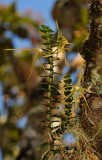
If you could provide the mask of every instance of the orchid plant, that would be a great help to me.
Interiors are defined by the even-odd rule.
[[[79,79],[77,84],[74,86],[70,84],[71,82],[70,75],[68,74],[66,74],[64,82],[65,82],[65,93],[64,91],[65,97],[65,114],[66,115],[62,116],[58,114],[54,114],[53,110],[56,109],[56,103],[61,103],[60,99],[61,93],[60,93],[58,88],[56,87],[55,87],[53,78],[54,74],[57,74],[53,71],[54,65],[54,60],[56,60],[55,56],[58,57],[58,53],[60,52],[64,53],[65,58],[65,62],[66,62],[65,49],[65,45],[69,45],[72,44],[68,42],[66,38],[62,35],[59,29],[58,23],[56,20],[56,23],[58,31],[58,35],[56,41],[54,38],[54,31],[49,28],[48,26],[42,25],[41,24],[42,42],[42,47],[38,49],[3,49],[1,50],[10,51],[18,50],[25,51],[34,51],[36,52],[35,56],[33,60],[31,72],[28,78],[29,79],[32,73],[34,63],[36,60],[38,58],[48,78],[48,84],[47,82],[48,88],[46,92],[47,92],[47,96],[45,96],[43,97],[47,100],[47,104],[45,104],[46,108],[46,116],[45,120],[44,129],[46,129],[48,133],[48,137],[49,137],[37,150],[42,149],[47,146],[49,148],[44,154],[42,157],[42,160],[49,159],[49,155],[51,155],[55,156],[57,152],[61,154],[61,151],[57,148],[59,147],[56,143],[57,137],[59,140],[60,135],[64,133],[67,129],[67,125],[68,126],[70,122],[71,114],[72,102],[74,101],[76,106],[76,104],[79,98],[79,95],[81,95],[85,101],[88,107],[90,108],[84,95],[84,91],[91,93],[95,93],[89,90],[82,87],[81,88],[81,84],[83,76],[83,66],[81,67],[81,71],[79,75]],[[47,59],[47,60],[49,64],[49,68],[45,68],[41,60],[42,57]],[[54,127],[53,123],[56,122],[58,122],[58,120],[53,120],[53,118],[61,118],[62,122],[59,126]],[[73,100],[73,95],[76,91],[77,95],[76,99]],[[56,47],[55,51],[54,49],[53,51],[53,47]],[[49,73],[47,72],[48,70],[49,72]],[[54,102],[54,106],[53,104]]]

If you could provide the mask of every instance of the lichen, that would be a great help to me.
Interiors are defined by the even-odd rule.
[[[92,86],[93,84],[95,89],[98,93],[102,93],[102,75],[99,75],[98,71],[99,70],[95,68],[92,72],[92,77],[91,75],[92,79]]]

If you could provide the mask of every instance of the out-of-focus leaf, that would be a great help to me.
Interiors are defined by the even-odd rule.
[[[41,144],[36,150],[38,151],[45,148],[45,147],[49,145],[46,141],[45,143]]]
[[[42,155],[41,160],[48,160],[48,154],[51,152],[48,150]]]

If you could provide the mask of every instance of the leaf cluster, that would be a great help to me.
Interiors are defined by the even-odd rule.
[[[65,99],[65,115],[62,115],[58,114],[56,104],[61,104],[60,97],[61,99],[61,94],[58,88],[57,89],[58,84],[57,82],[57,86],[55,82],[52,77],[56,74],[60,75],[60,73],[58,73],[54,72],[54,68],[56,65],[54,66],[54,60],[55,60],[53,56],[56,53],[54,52],[53,51],[53,47],[59,47],[59,42],[61,43],[63,42],[61,38],[61,37],[56,40],[54,38],[54,31],[49,28],[48,26],[42,25],[41,26],[40,32],[41,30],[42,43],[45,47],[42,49],[44,53],[44,54],[49,55],[44,57],[47,57],[47,61],[44,65],[49,64],[49,68],[45,68],[46,71],[49,71],[48,78],[48,82],[44,83],[46,84],[46,87],[48,83],[48,88],[46,89],[43,88],[41,89],[47,93],[47,95],[42,96],[47,102],[47,104],[43,104],[46,108],[46,112],[44,112],[46,116],[46,118],[42,121],[44,122],[43,127],[45,131],[46,128],[46,130],[49,134],[52,140],[48,141],[48,138],[46,142],[44,142],[39,148],[38,146],[38,150],[47,147],[49,147],[49,151],[45,153],[42,159],[47,159],[49,158],[48,154],[50,153],[54,155],[57,153],[60,153],[60,151],[57,147],[57,151],[56,148],[56,143],[55,145],[56,138],[55,138],[56,136],[60,138],[60,137],[66,130],[70,122],[71,109],[72,105],[71,106],[72,101],[72,97],[67,98],[67,96],[71,93],[71,89],[69,86],[71,82],[70,75],[71,74],[66,74],[64,82],[65,84],[65,91],[64,93],[66,98]],[[53,125],[58,122],[60,124],[60,128],[59,125]],[[60,123],[60,118],[62,122]],[[58,50],[56,50],[57,52],[58,55]]]

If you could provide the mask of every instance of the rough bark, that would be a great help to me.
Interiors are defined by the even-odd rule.
[[[91,0],[90,15],[90,34],[88,40],[85,41],[82,48],[81,53],[82,57],[83,55],[86,61],[86,67],[84,77],[84,85],[83,83],[84,88],[88,88],[97,93],[90,93],[92,94],[87,93],[86,96],[87,101],[90,107],[91,111],[88,109],[87,108],[86,104],[82,101],[81,105],[80,103],[81,110],[80,119],[81,125],[85,133],[90,139],[93,137],[94,137],[93,141],[91,142],[91,146],[99,157],[100,160],[102,157],[102,0]]]

